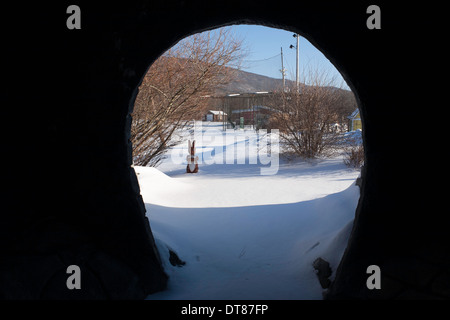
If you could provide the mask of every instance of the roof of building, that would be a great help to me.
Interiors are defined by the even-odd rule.
[[[232,113],[239,113],[248,112],[257,111],[261,109],[269,110],[273,110],[269,107],[263,106],[253,106],[255,107],[245,109],[233,110]]]
[[[360,120],[359,111],[358,107],[349,117],[348,115],[348,119],[356,120]]]
[[[209,110],[209,113],[212,113],[214,115],[227,115],[227,113],[222,112],[224,111]]]

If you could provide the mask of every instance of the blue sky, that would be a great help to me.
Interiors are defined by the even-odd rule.
[[[296,40],[293,36],[294,32],[254,25],[235,25],[231,27],[236,36],[243,39],[249,48],[250,52],[245,62],[245,67],[243,70],[275,78],[281,78],[281,60],[280,51],[283,46],[284,66],[287,71],[286,75],[288,79],[295,80],[296,60],[296,50],[289,48],[291,44],[296,46]],[[343,88],[349,89],[340,74],[331,62],[315,47],[310,42],[304,38],[300,36],[300,81],[302,81],[305,70],[319,70],[326,73],[331,77],[336,77],[337,86],[342,83]]]

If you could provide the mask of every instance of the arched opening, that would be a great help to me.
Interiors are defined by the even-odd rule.
[[[435,7],[400,6],[384,1],[378,3],[383,12],[381,30],[367,28],[367,10],[371,2],[361,1],[345,5],[337,1],[313,2],[285,1],[283,6],[273,1],[213,1],[141,1],[128,4],[82,2],[82,30],[68,30],[65,23],[67,4],[29,3],[25,11],[18,2],[6,4],[3,8],[8,14],[1,19],[4,32],[2,105],[7,128],[3,145],[11,165],[3,169],[2,180],[6,186],[1,214],[1,252],[0,297],[13,299],[64,298],[140,298],[164,289],[166,281],[159,262],[136,175],[132,167],[132,147],[130,141],[131,113],[139,84],[152,62],[178,41],[191,34],[230,24],[252,23],[289,30],[305,37],[325,54],[340,72],[356,95],[364,127],[365,167],[356,217],[349,243],[328,296],[334,298],[375,298],[448,297],[448,246],[445,216],[437,207],[434,177],[427,169],[418,175],[424,182],[418,183],[416,161],[407,161],[409,155],[428,144],[430,135],[415,137],[412,125],[423,122],[424,114],[412,105],[441,106],[434,81],[421,81],[421,90],[417,90],[417,79],[432,79],[432,72],[441,67],[437,52],[443,52],[435,22],[445,20],[437,18]],[[68,265],[79,265],[82,273],[82,290],[67,290],[67,269]],[[367,268],[378,264],[382,273],[382,290],[370,290],[367,286]],[[26,146],[11,135],[17,131],[18,120]],[[399,120],[393,130],[386,130],[387,117]],[[419,38],[429,39],[426,46],[416,46]],[[418,68],[418,60],[435,65]],[[405,26],[415,28],[413,32],[406,32]],[[24,182],[31,192],[25,195]],[[405,160],[400,165],[391,159]],[[249,256],[243,250],[241,259]],[[421,16],[413,23],[410,18]],[[34,80],[31,85],[23,79]]]
[[[359,196],[359,187],[354,185],[359,171],[346,168],[343,159],[359,168],[362,160],[342,158],[355,156],[357,147],[362,147],[361,125],[356,100],[348,87],[337,89],[335,77],[341,75],[334,69],[319,68],[312,60],[322,60],[322,64],[331,64],[312,44],[297,34],[283,30],[257,26],[242,25],[212,30],[183,39],[153,63],[143,79],[135,103],[132,125],[132,137],[135,147],[133,157],[142,195],[163,263],[169,276],[169,290],[149,297],[159,299],[321,299],[321,289],[328,287],[336,273],[329,274],[319,281],[313,270],[314,262],[329,260],[335,273],[348,241]],[[295,53],[288,59],[281,54],[265,53],[267,58],[258,59],[241,56],[242,41],[229,36],[243,31],[254,32],[268,42],[267,32],[276,32],[275,39],[286,38],[275,47],[276,52],[298,39],[297,45],[302,47],[299,82],[293,72],[287,77],[283,66],[291,67],[296,62]],[[278,79],[241,70],[242,64],[278,63],[265,71],[280,70]],[[188,140],[196,142],[199,172],[187,174]],[[295,112],[301,115],[286,122],[286,117],[294,117]],[[304,127],[312,128],[310,136],[302,140],[309,132]],[[174,116],[168,115],[168,108],[174,110]],[[315,139],[321,139],[315,146],[310,142]],[[186,290],[194,283],[197,290]],[[207,73],[207,82],[201,83]],[[262,167],[262,157],[267,162]]]

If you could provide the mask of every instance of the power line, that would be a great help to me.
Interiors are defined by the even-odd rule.
[[[242,60],[245,62],[257,62],[266,61],[280,56],[282,54],[278,54],[276,55],[275,55],[271,57],[263,59],[257,60]]]

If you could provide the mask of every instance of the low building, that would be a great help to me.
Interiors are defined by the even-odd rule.
[[[359,130],[357,129],[362,129],[362,121],[361,121],[359,109],[357,109],[348,117],[349,121],[349,125],[348,127],[349,132],[352,131]]]
[[[227,113],[222,112],[224,111],[209,110],[205,115],[204,113],[202,120],[205,121],[209,121],[218,122],[226,120]]]
[[[272,111],[272,109],[268,107],[262,106],[255,106],[245,109],[237,109],[232,111],[232,115],[231,119],[235,122],[242,125],[246,125],[251,124],[260,127],[265,125]]]

